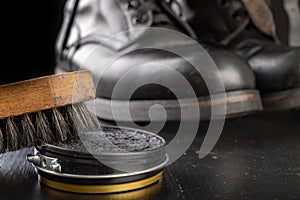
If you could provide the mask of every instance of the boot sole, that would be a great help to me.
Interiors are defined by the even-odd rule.
[[[126,121],[145,122],[150,121],[149,110],[153,105],[159,105],[163,106],[167,114],[167,121],[192,120],[200,120],[195,118],[191,115],[188,114],[183,116],[180,114],[182,110],[187,111],[183,113],[190,113],[189,111],[193,110],[198,107],[200,111],[200,119],[201,121],[213,119],[218,119],[222,118],[222,112],[212,117],[211,114],[211,105],[216,106],[216,108],[224,108],[221,106],[226,106],[226,118],[238,117],[254,113],[263,109],[259,91],[255,90],[244,90],[226,93],[226,101],[224,102],[221,94],[212,95],[198,98],[198,103],[194,103],[191,99],[185,99],[182,101],[181,108],[177,100],[133,100],[127,101],[117,100],[113,100],[102,98],[97,98],[95,104],[97,116],[102,119],[116,121]],[[165,117],[158,114],[152,121],[162,121],[166,120]],[[130,119],[126,114],[128,104],[131,117]],[[112,109],[118,113],[112,114]]]
[[[300,108],[300,88],[295,88],[297,89],[292,89],[279,92],[273,93],[266,95],[262,95],[264,108],[267,111],[277,111],[284,110],[295,109]]]

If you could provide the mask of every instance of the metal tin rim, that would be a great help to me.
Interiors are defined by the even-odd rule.
[[[119,174],[103,175],[77,175],[71,174],[59,173],[41,168],[42,167],[35,166],[37,169],[43,172],[56,176],[67,178],[87,179],[106,179],[117,178],[121,178],[131,176],[139,175],[155,171],[163,169],[166,165],[168,163],[169,159],[168,155],[166,155],[166,160],[162,163],[159,165],[158,165],[155,167],[140,171],[136,172],[126,173]]]

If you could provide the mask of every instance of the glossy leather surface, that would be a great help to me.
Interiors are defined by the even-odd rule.
[[[251,37],[250,35],[252,31],[249,31],[247,35],[246,39],[241,39],[242,36],[238,37],[235,41],[233,41],[230,47],[240,55],[247,59],[255,74],[257,82],[257,87],[261,92],[266,93],[270,93],[279,91],[283,90],[292,89],[300,86],[300,47],[290,47],[283,45],[278,44],[271,40],[267,38],[256,37],[260,34],[257,33]]]
[[[206,43],[225,46],[226,48],[235,52],[246,59],[255,73],[256,78],[257,88],[263,93],[271,93],[294,88],[299,87],[300,83],[300,48],[289,47],[275,42],[275,40],[263,34],[252,24],[242,3],[236,0],[230,1],[204,0],[200,1],[196,0],[185,0],[183,5],[185,13],[182,15],[191,25],[201,41]],[[238,34],[234,35],[234,32],[238,30],[248,18],[249,22]],[[224,41],[230,34],[234,36],[230,40]]]
[[[143,31],[131,31],[137,28],[144,28],[152,26],[153,13],[147,12],[148,15],[147,22],[138,24],[132,23],[132,19],[136,16],[135,9],[128,9],[127,4],[128,0],[85,0],[80,2],[79,9],[71,32],[71,36],[68,42],[68,48],[62,52],[60,48],[72,6],[73,1],[69,1],[66,7],[65,16],[65,21],[61,31],[59,39],[57,43],[58,67],[68,71],[83,69],[91,70],[98,85],[97,92],[97,97],[120,99],[126,98],[127,90],[112,94],[115,87],[118,81],[122,80],[121,84],[126,88],[140,88],[133,94],[132,99],[171,99],[175,98],[173,93],[180,94],[180,98],[186,98],[193,97],[194,91],[198,97],[208,95],[207,87],[205,82],[198,72],[191,64],[181,57],[172,53],[157,49],[159,48],[168,47],[168,49],[175,49],[185,53],[189,60],[196,61],[203,55],[203,52],[199,52],[195,44],[191,43],[189,39],[177,41],[170,36],[164,39],[164,36],[147,34]],[[206,47],[211,57],[216,64],[221,74],[227,92],[231,91],[255,89],[255,80],[254,75],[249,66],[242,58],[235,54],[222,50]],[[174,71],[180,73],[189,83],[193,89],[186,89],[174,76]],[[149,48],[131,51],[131,49],[137,49],[141,44],[140,43],[145,40],[154,41],[153,48]],[[207,78],[212,82],[218,78],[218,72],[212,70]],[[118,32],[118,39],[106,40]],[[197,65],[204,68],[208,61],[203,63],[198,62]],[[216,93],[222,92],[219,88],[216,88],[211,92]],[[144,82],[156,84],[148,84],[140,87]],[[167,85],[170,87],[163,87],[158,85]],[[116,55],[118,59],[114,59]]]

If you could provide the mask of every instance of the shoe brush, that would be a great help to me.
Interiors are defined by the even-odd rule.
[[[92,76],[89,71],[79,71],[43,77],[16,83],[0,86],[0,153],[15,151],[23,148],[35,146],[40,141],[48,143],[64,142],[77,136],[77,132],[75,126],[84,129],[95,128],[98,124],[97,118],[88,110],[83,102],[95,99],[95,91]]]

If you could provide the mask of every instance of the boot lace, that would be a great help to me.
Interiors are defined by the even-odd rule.
[[[151,25],[153,26],[170,28],[174,28],[176,29],[184,32],[190,36],[194,38],[196,38],[196,34],[194,32],[189,26],[187,23],[183,22],[183,20],[172,10],[171,5],[177,5],[177,6],[181,13],[181,7],[179,3],[175,0],[128,0],[128,3],[127,8],[130,9],[135,9],[137,14],[136,15],[133,19],[133,23],[136,24],[141,24],[146,23],[149,21],[149,17],[148,13],[151,12],[153,15],[153,21]]]
[[[240,25],[232,32],[225,37],[222,41],[220,41],[222,45],[227,45],[235,38],[246,29],[246,27],[250,24],[250,20],[248,16],[247,12],[242,3],[240,0],[216,0],[216,2],[219,6],[223,12],[223,14],[225,17],[229,17],[235,20],[240,21]]]
[[[154,0],[143,0],[145,1],[139,0],[129,0],[128,3],[128,9],[135,9],[137,12],[136,16],[133,19],[133,23],[135,24],[139,24],[146,23],[149,21],[149,17],[147,13],[149,12],[149,11],[153,13],[153,25],[159,26],[162,25],[168,25],[172,26],[173,24],[169,17],[167,16],[157,4]]]

